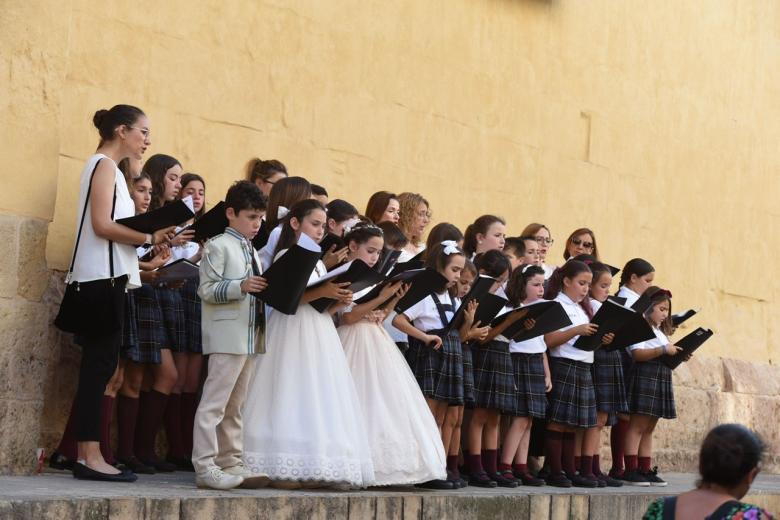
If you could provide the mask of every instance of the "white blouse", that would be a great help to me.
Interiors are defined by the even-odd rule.
[[[424,332],[432,330],[441,329],[443,326],[440,315],[433,299],[430,295],[422,300],[403,312],[403,313],[416,328]],[[449,293],[446,291],[436,295],[442,305],[452,304],[454,310],[455,304],[450,297]],[[445,315],[448,321],[452,319],[454,311],[445,311]]]
[[[639,299],[640,295],[626,286],[624,285],[618,290],[617,296],[622,298],[626,298],[625,306],[629,308],[633,306],[635,302]]]
[[[669,338],[657,327],[653,326],[652,329],[656,336],[655,338],[636,344],[629,346],[630,350],[634,350],[651,349],[660,347],[664,347],[670,343]]]
[[[543,334],[538,336],[521,342],[510,341],[509,348],[510,353],[522,353],[531,354],[542,353],[547,350],[547,346],[544,340]],[[535,303],[540,303],[544,301],[542,298],[524,306],[532,305]]]
[[[550,357],[560,357],[588,363],[593,363],[594,355],[593,351],[588,351],[582,350],[573,346],[580,336],[578,335],[573,337],[565,343],[558,347],[550,349]],[[589,318],[581,306],[569,298],[562,290],[555,299],[562,305],[572,323],[573,324],[559,330],[562,332],[583,324],[589,323]]]
[[[91,212],[91,201],[88,201],[74,266],[70,281],[87,282],[111,277],[108,240],[97,236],[92,225]],[[116,200],[114,210],[114,221],[135,215],[135,206],[130,194],[123,174],[112,160],[103,154],[95,154],[88,159],[82,171],[76,217],[76,234],[78,232],[93,171],[100,159],[110,161],[115,171]],[[136,246],[112,242],[113,256],[113,271],[115,277],[128,276],[127,289],[133,289],[141,286]]]

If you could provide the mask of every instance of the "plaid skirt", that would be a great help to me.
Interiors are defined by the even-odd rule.
[[[137,340],[135,344],[122,352],[123,358],[139,363],[159,364],[161,361],[160,348],[165,340],[166,335],[163,326],[163,319],[156,290],[150,285],[144,283],[141,287],[132,291],[135,305]]]
[[[594,362],[591,368],[596,395],[597,410],[601,412],[607,412],[609,416],[608,424],[612,425],[617,419],[616,413],[628,413],[628,408],[625,379],[622,366],[621,355],[619,351],[606,351],[599,349],[594,354]]]
[[[184,287],[181,290],[185,321],[185,347],[183,351],[190,353],[202,353],[201,307],[201,301],[197,293],[199,282],[200,281],[196,278],[186,280]]]
[[[123,327],[122,342],[120,346],[120,355],[125,359],[124,352],[137,348],[138,338],[137,313],[134,296],[135,290],[127,290],[126,295],[124,321]]]
[[[413,343],[417,343],[417,356],[414,373],[422,392],[425,397],[440,401],[445,401],[452,405],[464,405],[464,390],[462,345],[457,331],[453,331],[443,338],[442,347],[436,350],[410,337],[410,350]]]
[[[549,399],[548,416],[548,421],[562,424],[574,427],[589,428],[597,425],[597,416],[595,392],[592,379],[590,363],[558,357],[550,356],[550,364],[552,383],[552,388]]]
[[[627,398],[630,390],[629,383],[629,376],[631,373],[634,362],[633,357],[630,352],[629,348],[623,348],[617,351],[620,355],[620,360],[624,377],[623,379],[624,385],[624,392]]]
[[[517,388],[513,408],[504,410],[504,414],[520,417],[531,417],[535,419],[545,419],[547,410],[547,396],[545,386],[545,378],[543,358],[545,354],[541,353],[530,354],[524,353],[511,353],[511,357],[514,373],[515,384]]]
[[[655,360],[650,361],[634,363],[630,377],[629,408],[631,414],[642,414],[660,418],[671,419],[676,418],[676,410],[673,391],[672,370],[659,361]]]
[[[464,405],[470,408],[474,406],[475,398],[474,369],[473,368],[473,352],[471,346],[466,343],[462,343],[463,369]]]
[[[173,352],[184,352],[186,341],[185,320],[184,307],[181,292],[177,289],[171,289],[165,286],[159,286],[155,288],[157,294],[163,319],[163,327],[166,335],[166,339],[161,346],[162,348],[169,349]]]
[[[501,341],[493,340],[488,343],[475,347],[473,354],[474,400],[474,407],[501,411],[513,409],[518,389],[515,382],[514,370],[508,348],[509,344]]]

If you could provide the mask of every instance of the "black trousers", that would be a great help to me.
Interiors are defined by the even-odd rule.
[[[82,336],[77,339],[82,348],[82,355],[80,367],[79,378],[75,401],[77,413],[77,420],[76,437],[79,442],[94,441],[100,441],[101,405],[106,386],[117,368],[122,337],[121,325],[118,330],[108,334],[93,336]],[[120,316],[124,316],[125,308],[124,288],[126,277],[118,285],[112,302],[106,302],[113,305]]]

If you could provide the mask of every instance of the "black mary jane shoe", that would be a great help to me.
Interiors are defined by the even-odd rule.
[[[108,474],[97,471],[90,468],[84,464],[76,462],[73,467],[73,474],[74,478],[81,480],[103,481],[107,482],[126,483],[131,483],[136,481],[138,477],[132,471],[124,470],[117,474]]]
[[[65,470],[72,471],[76,461],[68,458],[60,453],[55,451],[50,457],[49,463],[49,467],[53,469],[60,470]]]
[[[481,471],[470,475],[469,482],[468,480],[470,486],[480,487],[485,488],[494,488],[498,486],[497,482],[490,477],[485,471]]]
[[[489,474],[489,477],[497,483],[498,487],[511,488],[515,488],[519,486],[519,482],[514,476],[510,470],[505,470],[507,471],[498,472],[494,474]]]
[[[451,490],[455,489],[453,482],[446,480],[437,479],[418,484],[417,483],[417,487],[425,489],[438,490]]]

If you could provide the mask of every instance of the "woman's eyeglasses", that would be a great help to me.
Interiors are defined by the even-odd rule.
[[[592,242],[584,241],[580,239],[576,238],[571,240],[571,243],[576,246],[581,246],[586,249],[592,249],[594,245]]]
[[[535,237],[535,241],[540,245],[545,245],[549,246],[553,244],[555,239],[551,238],[544,237],[538,236],[540,237]]]

